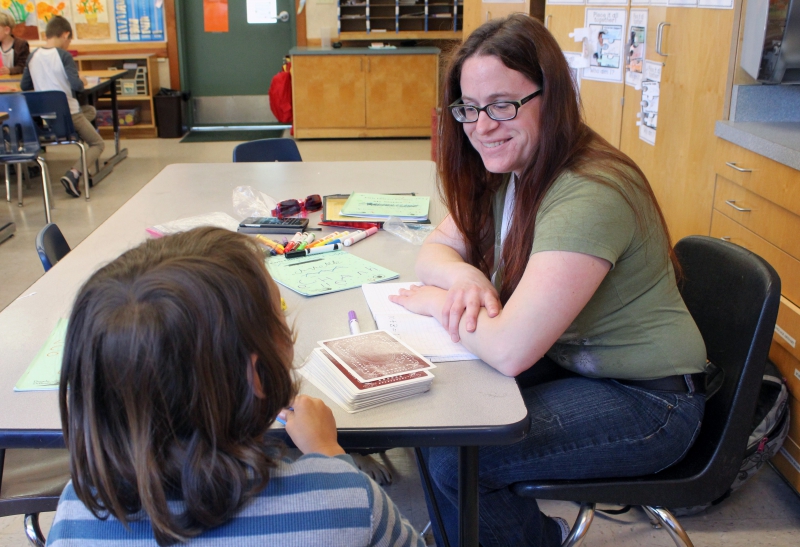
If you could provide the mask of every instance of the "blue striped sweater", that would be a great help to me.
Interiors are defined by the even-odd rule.
[[[357,469],[349,456],[328,457],[310,453],[294,461],[284,458],[272,472],[268,486],[233,518],[221,526],[208,530],[188,543],[193,546],[263,546],[300,547],[323,546],[328,547],[407,546],[424,547],[424,543],[379,485]],[[128,531],[116,518],[96,519],[77,497],[70,481],[63,491],[46,545],[54,547],[68,547],[87,544],[112,547],[156,546],[148,518],[143,512],[139,519],[129,521]],[[173,509],[177,512],[183,509],[182,502],[175,502]]]

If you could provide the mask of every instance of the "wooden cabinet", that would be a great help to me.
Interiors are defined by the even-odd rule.
[[[713,9],[655,6],[640,6],[648,10],[648,24],[645,55],[647,60],[662,63],[659,105],[659,120],[655,147],[639,139],[638,115],[641,111],[642,92],[623,83],[581,80],[581,98],[587,123],[613,145],[618,147],[635,161],[647,176],[666,218],[674,242],[689,234],[708,234],[710,228],[714,181],[715,122],[726,118],[727,101],[732,87],[733,69],[738,32],[738,14],[742,7],[737,0],[734,9]],[[565,51],[581,52],[582,44],[569,37],[570,32],[585,25],[585,14],[587,5],[546,5],[545,23]],[[662,26],[662,56],[655,49],[658,26]],[[607,9],[627,9],[610,5]]]
[[[138,108],[140,115],[140,121],[134,125],[120,125],[120,132],[123,137],[157,137],[157,132],[153,99],[160,89],[158,73],[157,55],[149,53],[131,53],[133,54],[79,55],[76,59],[79,70],[97,70],[122,69],[125,64],[131,65],[135,64],[139,69],[130,69],[130,78],[124,78],[132,82],[136,86],[137,94],[121,94],[122,80],[118,81],[117,97],[120,114],[125,110],[134,110]],[[100,99],[97,105],[99,109],[110,109],[110,97]],[[113,128],[109,126],[97,127],[102,135],[113,136]]]
[[[468,0],[464,2],[464,11],[463,34],[465,38],[480,25],[490,20],[505,17],[514,13],[531,13],[531,0],[524,0],[524,2],[511,3],[501,2],[482,2],[479,0]]]
[[[431,109],[436,106],[438,94],[438,54],[322,54],[316,55],[292,55],[294,125],[296,138],[368,137],[431,136]]]

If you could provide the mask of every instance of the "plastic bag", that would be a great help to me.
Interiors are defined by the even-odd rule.
[[[265,194],[250,186],[238,186],[233,191],[232,197],[234,210],[241,219],[245,219],[249,217],[268,217],[272,216],[272,210],[277,207],[277,201],[272,197]]]
[[[435,226],[428,224],[420,224],[406,223],[397,217],[389,217],[384,223],[383,227],[385,231],[389,232],[414,245],[421,245],[429,234],[435,230]]]

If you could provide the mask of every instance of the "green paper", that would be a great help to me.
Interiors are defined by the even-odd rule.
[[[304,296],[315,296],[355,288],[367,283],[375,283],[397,278],[399,274],[344,251],[335,251],[298,258],[288,259],[280,255],[265,259],[270,274],[276,282]]]
[[[387,218],[391,216],[395,216],[405,220],[412,220],[427,219],[429,208],[430,198],[426,196],[420,196],[388,194],[352,193],[340,211],[342,216],[354,216],[374,218]]]
[[[14,392],[55,390],[59,388],[61,366],[68,322],[65,318],[61,318],[47,340],[25,372],[14,387]]]

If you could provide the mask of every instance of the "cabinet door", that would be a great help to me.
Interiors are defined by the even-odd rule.
[[[495,19],[507,16],[514,13],[524,13],[528,14],[530,10],[530,0],[524,0],[524,2],[508,3],[497,3],[493,2],[489,3],[485,3],[478,0],[468,0],[464,2],[463,31],[464,40],[478,27],[491,19]]]
[[[624,84],[620,83],[588,80],[581,80],[581,100],[586,122],[590,127],[616,147],[620,145],[620,135],[622,119],[622,100],[624,92]],[[545,24],[557,41],[563,51],[574,52],[581,52],[583,48],[582,42],[576,42],[569,34],[573,32],[575,28],[585,27],[586,5],[545,5]]]
[[[668,223],[673,241],[691,234],[708,234],[710,229],[714,182],[715,121],[723,119],[725,100],[732,74],[729,61],[736,52],[728,49],[736,45],[733,35],[734,10],[668,8],[661,17],[658,9],[651,6],[648,23],[648,59],[664,61],[659,101],[659,118],[654,147],[639,140],[635,117],[642,93],[626,86],[626,104],[622,150],[640,166],[649,180]],[[664,31],[662,50],[666,56],[654,54],[655,27],[662,21],[670,24]]]
[[[318,128],[363,128],[366,124],[365,95],[365,61],[362,55],[315,55],[313,56],[293,56],[292,74],[293,86],[293,106],[294,122],[297,129]]]
[[[367,128],[430,128],[431,111],[436,105],[438,76],[438,55],[365,55],[365,61],[367,68],[367,85],[366,96]]]

